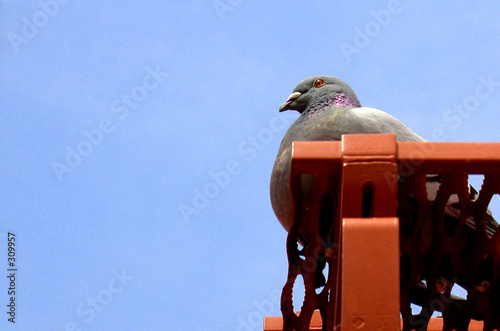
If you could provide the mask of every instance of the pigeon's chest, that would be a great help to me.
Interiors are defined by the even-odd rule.
[[[337,123],[342,112],[340,111],[316,111],[299,118],[289,129],[291,141],[306,141],[329,140],[339,140],[341,137],[340,133],[337,129]]]

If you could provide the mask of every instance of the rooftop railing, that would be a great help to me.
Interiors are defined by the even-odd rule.
[[[487,208],[494,194],[500,194],[500,143],[460,143],[396,142],[395,135],[344,135],[341,141],[294,142],[292,147],[291,190],[295,208],[295,217],[287,238],[288,278],[283,288],[281,302],[282,318],[266,318],[264,330],[278,330],[275,323],[282,324],[280,330],[418,330],[500,330],[500,236]],[[293,295],[300,275],[305,289],[304,299],[299,313],[294,312]],[[469,187],[468,177],[472,174],[485,175],[479,194]],[[314,174],[312,189],[302,188],[303,174]],[[466,291],[466,298],[455,297],[451,292],[456,283]],[[422,307],[418,314],[412,313],[411,302]],[[430,318],[437,311],[441,312],[442,318]]]

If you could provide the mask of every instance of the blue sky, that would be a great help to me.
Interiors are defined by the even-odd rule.
[[[498,141],[498,106],[500,102],[500,24],[497,17],[500,2],[461,3],[454,1],[359,1],[355,4],[325,2],[221,0],[195,1],[94,1],[60,0],[22,1],[0,0],[0,237],[2,269],[6,271],[8,231],[16,235],[16,326],[7,321],[7,277],[0,277],[1,329],[40,330],[262,330],[262,315],[279,316],[278,296],[286,269],[285,232],[276,219],[270,206],[268,185],[271,169],[282,135],[298,114],[278,114],[278,108],[301,79],[318,74],[334,75],[349,83],[363,104],[391,113],[429,141]]]

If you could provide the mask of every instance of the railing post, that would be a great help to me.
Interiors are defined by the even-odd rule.
[[[364,135],[360,136],[343,136],[342,143],[340,198],[340,223],[337,231],[338,235],[337,239],[340,244],[340,259],[337,272],[340,278],[332,284],[331,293],[335,293],[335,302],[330,301],[327,330],[333,330],[340,324],[342,330],[399,330],[399,223],[397,217],[397,187],[398,175],[396,159],[396,142],[394,135]]]

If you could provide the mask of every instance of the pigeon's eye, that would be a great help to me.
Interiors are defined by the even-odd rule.
[[[325,83],[323,79],[318,79],[314,82],[314,86],[317,87],[317,88],[322,86],[326,84]]]

